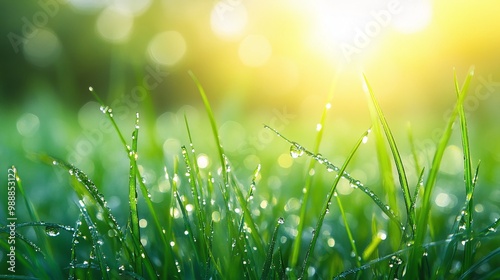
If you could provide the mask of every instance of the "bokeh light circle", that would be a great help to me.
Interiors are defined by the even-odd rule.
[[[38,117],[35,115],[31,113],[25,113],[18,119],[16,124],[18,132],[23,136],[30,137],[28,136],[33,136],[37,131],[40,125],[40,121]]]
[[[402,33],[408,34],[417,32],[421,31],[427,27],[430,23],[432,19],[432,5],[431,1],[427,0],[420,1],[410,1],[402,3],[402,11],[395,17],[393,21],[393,25],[395,29]]]
[[[168,66],[172,66],[180,61],[186,52],[186,42],[182,34],[176,31],[168,31],[157,34],[149,43],[148,50],[149,54],[154,61],[160,64]]]
[[[258,67],[262,66],[266,64],[270,58],[272,53],[272,47],[270,43],[267,38],[261,35],[249,35],[240,43],[239,50],[239,57],[243,64],[247,66],[254,67]]]
[[[23,52],[26,59],[33,64],[37,66],[43,67],[48,66],[55,62],[59,57],[62,48],[59,39],[56,34],[51,31],[47,29],[37,29],[34,32],[35,35],[31,38],[27,40],[24,44]]]
[[[150,7],[152,1],[150,0],[114,0],[112,5],[117,9],[134,15],[135,16],[141,15],[143,13]]]
[[[211,17],[210,22],[212,30],[219,38],[226,39],[230,40],[238,38],[242,33],[247,25],[248,17],[248,13],[246,8],[241,2],[237,3],[232,3],[235,1],[218,1],[214,6],[211,13]]]
[[[99,15],[96,23],[96,27],[98,32],[101,37],[110,42],[116,43],[120,43],[125,42],[128,38],[131,32],[133,25],[134,18],[133,18],[132,14],[123,9],[118,9],[112,6],[103,10]]]

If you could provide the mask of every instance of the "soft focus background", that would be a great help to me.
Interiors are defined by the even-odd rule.
[[[204,86],[218,122],[222,142],[237,174],[245,181],[260,162],[263,170],[257,199],[278,205],[274,213],[290,211],[296,214],[304,177],[306,159],[291,160],[287,144],[262,127],[267,124],[312,150],[317,130],[324,130],[325,136],[320,152],[338,165],[359,136],[371,123],[361,78],[363,72],[367,76],[395,134],[411,178],[417,178],[410,159],[408,128],[410,123],[423,166],[428,166],[429,157],[456,99],[453,82],[454,68],[461,84],[470,66],[475,66],[475,74],[465,106],[470,125],[473,163],[482,162],[477,191],[479,224],[485,224],[498,217],[500,170],[500,110],[500,4],[496,1],[344,1],[262,1],[230,0],[215,1],[95,0],[42,0],[1,3],[0,34],[0,171],[5,179],[9,165],[16,165],[30,197],[46,221],[73,224],[78,214],[65,172],[32,160],[32,153],[46,153],[66,160],[84,170],[102,190],[115,211],[123,210],[120,223],[125,223],[127,205],[128,159],[117,137],[89,91],[90,85],[114,111],[115,118],[127,138],[131,134],[136,111],[141,115],[139,162],[153,194],[166,191],[156,184],[162,178],[163,166],[171,169],[175,156],[180,156],[180,146],[189,144],[184,123],[184,114],[189,121],[195,145],[206,170],[216,170],[218,165],[208,121],[195,85],[187,73],[190,69]],[[435,191],[437,208],[445,214],[461,207],[464,194],[460,142],[458,132],[452,140],[443,169],[445,181]],[[373,145],[361,150],[351,173],[377,190],[378,172]],[[317,126],[325,105],[329,108],[325,127]],[[331,177],[317,187],[328,189]],[[1,207],[0,214],[5,218],[5,207]],[[317,193],[320,203],[325,194]],[[348,186],[342,194],[351,194]]]

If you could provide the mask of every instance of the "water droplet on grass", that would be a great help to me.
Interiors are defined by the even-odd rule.
[[[107,106],[100,106],[100,110],[102,113],[106,113],[108,111],[109,107]]]
[[[304,150],[303,149],[299,144],[295,143],[293,143],[290,147],[290,154],[292,158],[296,158],[300,157],[304,154]]]
[[[284,224],[284,218],[282,217],[281,216],[278,220],[278,224]]]
[[[49,236],[54,237],[59,235],[60,233],[60,229],[56,227],[52,226],[47,226],[45,229],[46,234]]]

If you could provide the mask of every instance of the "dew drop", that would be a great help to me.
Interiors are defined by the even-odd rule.
[[[88,88],[90,92],[93,92],[93,87],[92,86],[88,86],[90,87]]]
[[[56,227],[50,226],[46,226],[45,231],[48,236],[54,237],[59,235],[60,233],[60,229]]]
[[[282,217],[281,216],[278,220],[278,224],[284,224],[284,218]]]
[[[290,154],[292,158],[296,158],[301,157],[304,153],[303,149],[299,144],[295,143],[293,143],[290,147]]]

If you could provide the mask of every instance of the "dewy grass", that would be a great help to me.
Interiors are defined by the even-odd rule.
[[[184,119],[189,142],[179,150],[180,157],[174,157],[173,168],[163,167],[164,181],[169,186],[160,202],[153,202],[151,195],[156,183],[143,180],[141,162],[138,149],[139,126],[137,114],[130,147],[114,121],[112,111],[96,96],[105,114],[111,121],[127,154],[130,166],[128,176],[128,208],[125,226],[120,226],[101,191],[83,171],[63,161],[47,156],[40,157],[44,162],[66,171],[69,176],[80,214],[74,218],[71,226],[40,221],[35,207],[29,200],[19,179],[19,190],[25,201],[28,217],[32,222],[18,224],[16,235],[19,244],[18,263],[26,277],[84,279],[114,279],[118,278],[137,279],[294,279],[298,278],[403,279],[471,279],[480,277],[493,279],[500,276],[500,271],[495,269],[500,250],[485,251],[481,244],[495,241],[500,223],[499,218],[480,229],[473,222],[472,212],[477,201],[474,192],[478,178],[478,167],[473,171],[467,124],[463,104],[471,73],[458,93],[457,104],[436,151],[431,167],[425,177],[423,167],[417,168],[418,180],[414,185],[407,182],[404,167],[392,133],[372,90],[368,87],[369,99],[374,123],[371,134],[375,134],[383,181],[395,180],[390,174],[392,161],[394,161],[408,218],[403,222],[397,211],[398,207],[396,195],[369,188],[377,183],[369,181],[365,184],[354,178],[346,171],[349,163],[359,147],[368,138],[368,131],[358,140],[340,168],[318,152],[321,136],[317,137],[313,152],[296,142],[290,140],[274,129],[267,126],[290,145],[291,157],[310,156],[312,164],[323,166],[334,181],[325,192],[326,197],[319,206],[308,206],[305,218],[295,223],[306,207],[306,198],[297,213],[285,213],[282,207],[289,198],[282,194],[271,201],[259,201],[263,196],[258,178],[268,175],[268,163],[258,164],[248,180],[238,177],[222,147],[213,113],[204,90],[194,75],[190,73],[202,97],[217,147],[215,153],[219,160],[214,173],[199,168],[194,144],[195,138],[188,121],[188,115]],[[460,128],[464,161],[465,200],[459,212],[448,217],[455,220],[454,226],[442,230],[449,234],[444,240],[435,240],[437,234],[429,236],[427,229],[444,224],[431,213],[432,203],[431,196],[439,171],[439,165],[451,134],[451,127],[456,116],[460,118]],[[375,210],[370,216],[353,214],[361,208],[346,203],[348,197],[337,196],[336,187],[342,178],[367,196],[362,196]],[[55,247],[50,245],[65,232],[72,234],[67,263],[61,264],[56,261]],[[302,241],[291,240],[302,235],[309,245],[294,247]],[[0,227],[0,235],[10,234],[3,223]],[[9,248],[7,242],[0,238],[0,247]],[[141,226],[143,220],[154,221],[146,227]],[[23,233],[31,228],[35,229],[35,235]],[[0,278],[15,279],[12,275],[0,275]],[[306,221],[315,221],[312,228]],[[385,140],[389,143],[387,151],[384,146]],[[417,154],[412,143],[412,154]],[[300,180],[299,176],[289,180]]]

